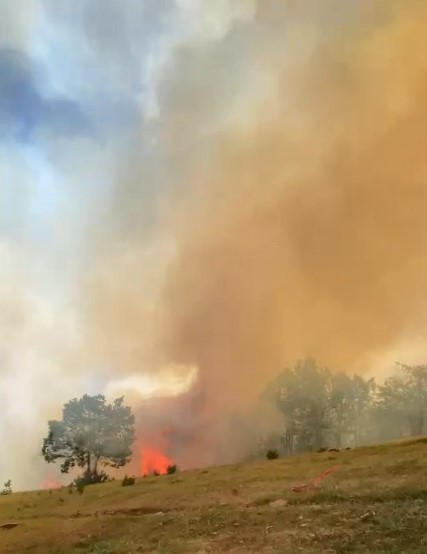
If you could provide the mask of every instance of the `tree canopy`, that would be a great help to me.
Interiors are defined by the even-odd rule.
[[[400,367],[400,372],[386,379],[383,385],[379,387],[378,395],[377,408],[380,419],[386,424],[397,426],[403,435],[408,431],[412,436],[420,435],[423,431],[427,410],[427,365],[410,366],[401,364],[396,364]]]
[[[42,454],[45,460],[49,463],[62,459],[61,472],[66,474],[73,467],[85,468],[85,475],[89,481],[96,482],[99,475],[99,466],[108,466],[116,468],[122,467],[130,461],[135,434],[134,429],[134,417],[130,407],[125,406],[123,397],[116,399],[111,403],[107,403],[103,395],[90,396],[86,395],[79,399],[75,398],[64,405],[62,421],[54,420],[48,422],[48,436],[43,440]]]
[[[352,446],[407,436],[416,436],[426,431],[427,415],[427,365],[409,366],[401,364],[396,364],[396,372],[381,384],[376,384],[373,378],[331,371],[321,367],[312,359],[305,359],[283,372],[264,392],[264,398],[275,403],[284,417],[283,431],[267,437],[267,444],[263,444],[264,449],[281,446],[280,450],[285,454],[297,452],[318,450],[324,448],[337,448]]]

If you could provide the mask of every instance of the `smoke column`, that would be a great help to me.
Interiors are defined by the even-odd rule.
[[[35,189],[22,186],[16,196],[16,162],[0,184],[2,207],[0,253],[11,276],[9,289],[1,297],[2,394],[9,382],[5,406],[10,406],[23,378],[33,397],[21,399],[29,421],[20,423],[34,438],[35,451],[46,421],[61,409],[45,393],[42,376],[60,391],[58,402],[88,389],[118,391],[140,375],[157,380],[159,390],[176,389],[170,367],[189,382],[185,368],[198,368],[197,389],[203,392],[192,413],[181,419],[196,434],[210,437],[212,455],[202,463],[221,461],[221,419],[224,414],[248,408],[268,381],[297,358],[309,355],[334,369],[378,374],[397,352],[408,363],[423,355],[427,301],[426,254],[427,164],[426,160],[427,50],[427,5],[419,0],[286,1],[282,0],[199,2],[195,0],[75,2],[33,1],[26,20],[17,20],[0,52],[0,62],[31,86],[25,105],[31,105],[31,117],[9,102],[0,104],[12,124],[3,127],[2,159],[26,159],[27,174],[19,177],[19,183],[30,183],[35,167],[39,187],[38,206],[53,205],[42,217],[28,200]],[[11,473],[18,459],[23,472],[32,477],[29,454],[14,444],[0,457],[0,471]],[[52,335],[36,316],[28,297],[30,291],[44,316],[50,305]],[[16,415],[9,407],[1,416],[1,436],[16,428]],[[25,361],[5,357],[5,351],[27,356]],[[10,79],[0,81],[3,98],[9,90]],[[162,414],[168,412],[166,400],[161,400]]]
[[[229,407],[251,398],[283,366],[306,353],[343,370],[367,371],[372,357],[393,348],[411,332],[422,336],[425,313],[426,226],[423,215],[427,202],[425,151],[425,74],[423,26],[427,11],[419,2],[327,3],[306,2],[292,3],[266,1],[255,7],[251,21],[236,24],[220,42],[180,45],[169,62],[159,88],[160,108],[159,139],[170,160],[178,157],[173,176],[177,197],[165,209],[165,225],[176,239],[176,253],[172,258],[150,328],[155,329],[158,351],[168,360],[196,364],[214,402]],[[130,341],[134,326],[129,331],[123,323],[130,320],[122,312],[129,289],[128,277],[142,272],[138,240],[129,229],[128,238],[134,250],[125,269],[126,283],[115,279],[108,294],[95,282],[103,300],[108,295],[121,310],[105,320],[122,322],[115,340]],[[128,186],[121,181],[115,189],[125,208],[117,217],[128,222],[137,187],[133,180]]]

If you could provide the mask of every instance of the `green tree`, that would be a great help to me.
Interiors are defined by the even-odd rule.
[[[331,376],[331,390],[329,399],[331,416],[330,420],[331,426],[331,433],[333,436],[336,447],[341,448],[345,436],[349,434],[350,430],[350,421],[353,408],[353,383],[351,377],[343,373],[338,373]]]
[[[325,432],[331,425],[331,407],[330,403],[331,379],[329,370],[320,368],[313,359],[307,359],[299,362],[292,369],[285,372],[281,380],[278,396],[278,406],[286,417],[287,425],[286,433],[293,434],[299,450],[305,450],[318,449],[322,447],[325,439]]]
[[[331,374],[331,389],[330,398],[331,420],[331,431],[335,438],[335,443],[338,448],[341,448],[345,439],[351,440],[353,444],[357,446],[361,441],[362,430],[367,427],[367,421],[373,401],[373,393],[375,389],[375,383],[373,379],[366,380],[360,375],[349,376],[343,373]]]
[[[415,436],[422,434],[424,427],[426,417],[427,405],[427,365],[410,366],[401,364],[397,364],[400,369],[399,373],[390,377],[385,380],[384,384],[378,387],[377,404],[377,412],[380,420],[380,424],[386,429],[391,425],[393,426],[394,434],[399,436],[409,434]]]
[[[374,401],[374,397],[376,389],[376,384],[374,378],[366,379],[359,375],[354,375],[352,379],[352,408],[349,420],[350,433],[352,433],[354,445],[357,446],[362,443],[362,434],[364,430],[366,432],[370,418]]]
[[[317,450],[323,447],[334,446],[340,448],[345,445],[353,444],[358,445],[367,434],[369,427],[375,388],[374,379],[366,379],[358,375],[350,376],[344,373],[336,373],[321,367],[312,359],[306,359],[299,362],[292,368],[285,371],[272,383],[267,387],[263,394],[264,401],[276,402],[279,409],[285,417],[285,427],[280,436],[283,454],[288,455],[295,451]]]
[[[66,474],[73,467],[84,468],[84,477],[87,483],[99,482],[101,474],[99,470],[100,465],[117,468],[122,467],[128,463],[132,454],[132,448],[135,437],[134,426],[134,417],[130,408],[123,404],[123,397],[115,400],[109,405],[103,395],[91,396],[85,395],[79,399],[74,399],[65,404],[63,408],[63,416],[61,421],[54,420],[48,422],[48,436],[43,440],[42,454],[45,460],[49,463],[62,459],[61,471]]]

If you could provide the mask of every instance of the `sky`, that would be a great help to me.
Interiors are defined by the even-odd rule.
[[[111,216],[115,203],[115,185],[128,157],[144,166],[145,177],[138,180],[137,216],[135,224],[145,238],[147,262],[168,257],[171,247],[167,238],[151,236],[158,224],[157,201],[170,185],[166,177],[165,156],[156,144],[160,126],[159,97],[164,68],[177,45],[184,41],[206,42],[220,40],[234,22],[250,18],[254,7],[251,2],[222,1],[204,9],[192,0],[95,0],[88,2],[84,0],[0,0],[0,302],[1,306],[0,371],[0,439],[6,447],[0,456],[0,475],[11,476],[18,486],[34,486],[38,473],[29,469],[38,455],[38,447],[47,416],[59,415],[62,402],[80,393],[114,390],[103,361],[86,365],[81,354],[80,291],[100,244],[109,244],[105,226],[123,225]],[[157,279],[149,274],[146,289],[155,288]],[[152,380],[144,381],[147,391],[153,387]],[[180,389],[173,378],[171,387]]]
[[[47,471],[38,454],[48,419],[60,416],[62,403],[79,394],[104,392],[112,397],[124,393],[137,405],[143,398],[182,392],[198,382],[204,392],[201,410],[182,420],[202,421],[198,432],[212,436],[212,456],[205,463],[221,462],[217,440],[223,431],[214,425],[225,412],[246,408],[284,367],[308,355],[333,368],[384,377],[397,358],[406,363],[424,361],[427,253],[425,215],[427,205],[424,116],[426,95],[425,28],[427,9],[423,0],[126,0],[0,0],[0,445],[0,479],[11,478],[16,488],[37,487]]]

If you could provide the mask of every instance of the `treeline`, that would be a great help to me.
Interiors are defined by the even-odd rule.
[[[299,362],[292,368],[282,373],[276,381],[272,383],[264,393],[264,400],[275,403],[283,415],[283,431],[263,437],[260,441],[260,451],[275,449],[284,455],[308,451],[316,451],[323,448],[345,448],[408,436],[417,436],[427,431],[427,365],[411,366],[396,364],[396,373],[380,385],[373,379],[367,379],[360,375],[350,375],[333,372],[326,368],[319,367],[314,360],[308,359]]]

